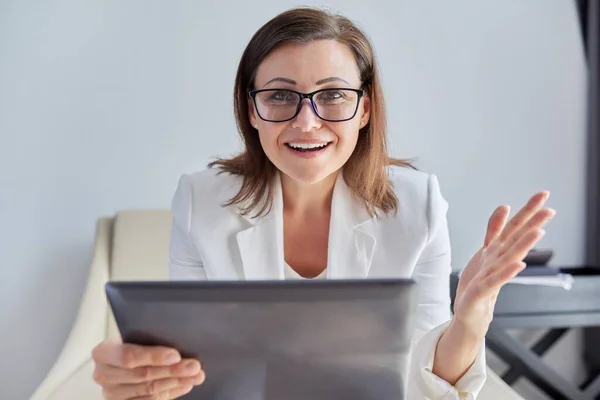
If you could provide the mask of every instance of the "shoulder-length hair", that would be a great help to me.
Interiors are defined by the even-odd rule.
[[[248,92],[253,89],[256,72],[262,61],[274,50],[285,43],[306,44],[316,40],[335,40],[349,47],[355,58],[363,85],[370,100],[370,120],[360,131],[355,149],[343,168],[343,177],[354,195],[364,206],[370,215],[374,216],[381,212],[385,214],[398,212],[398,201],[386,169],[390,165],[412,167],[410,162],[389,157],[387,147],[386,113],[380,78],[373,47],[367,36],[349,18],[323,10],[312,8],[295,8],[279,14],[260,28],[251,39],[241,57],[237,71],[234,90],[234,109],[237,126],[245,148],[240,154],[228,159],[219,158],[209,164],[211,168],[217,166],[221,171],[240,176],[242,183],[238,193],[224,205],[238,205],[243,214],[263,215],[272,205],[271,183],[277,170],[262,148],[257,131],[251,124],[249,117],[250,98]]]

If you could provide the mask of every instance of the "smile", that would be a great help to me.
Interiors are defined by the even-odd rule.
[[[286,143],[286,146],[295,151],[302,152],[312,152],[322,150],[329,146],[332,142],[312,143],[296,143],[290,142],[292,143]]]

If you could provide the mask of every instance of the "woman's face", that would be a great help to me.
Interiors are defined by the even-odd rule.
[[[302,99],[300,112],[295,118],[284,122],[269,122],[262,119],[279,120],[288,118],[297,110],[298,98],[295,94],[281,90],[258,93],[249,108],[251,124],[257,128],[263,150],[271,161],[280,171],[296,181],[307,184],[317,183],[341,168],[350,157],[357,143],[359,129],[368,123],[370,104],[366,95],[361,98],[353,91],[326,91],[315,95],[314,99],[318,113],[326,119],[343,119],[351,117],[356,109],[354,118],[341,122],[329,122],[319,118],[308,99]],[[359,71],[353,55],[347,46],[333,40],[321,40],[302,45],[288,44],[275,50],[259,65],[255,80],[255,89],[289,89],[304,93],[308,93],[322,89],[361,88]]]

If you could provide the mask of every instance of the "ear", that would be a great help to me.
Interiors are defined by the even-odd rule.
[[[368,94],[368,92],[367,91],[363,97],[362,96],[361,102],[362,100],[361,115],[361,128],[367,125],[369,121],[370,117],[370,98]]]
[[[248,103],[248,114],[249,120],[252,126],[256,128],[258,124],[258,119],[256,115],[256,111],[255,110],[253,101],[249,100]]]

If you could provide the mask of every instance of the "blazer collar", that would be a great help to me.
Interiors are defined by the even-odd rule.
[[[340,172],[335,183],[332,200],[327,263],[327,277],[331,279],[365,278],[370,268],[376,243],[375,238],[372,233],[372,219],[361,204],[356,201]],[[271,208],[265,216],[254,218],[243,216],[248,224],[247,228],[237,233],[236,238],[241,257],[245,279],[252,280],[285,280],[285,266],[283,236],[283,201],[280,175],[276,174],[273,183],[273,195]]]

